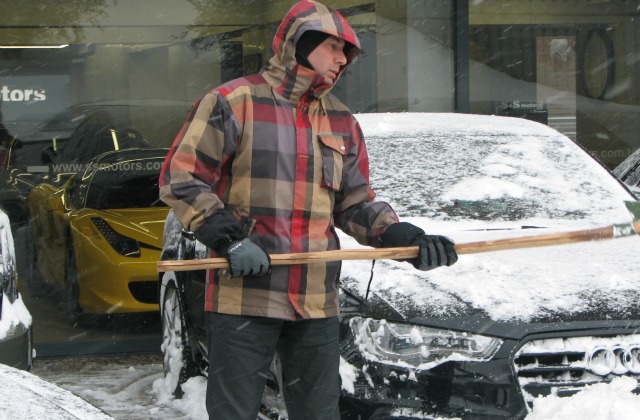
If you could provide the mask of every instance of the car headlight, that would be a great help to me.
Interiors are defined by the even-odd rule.
[[[488,361],[493,357],[500,347],[503,341],[493,337],[409,324],[391,322],[369,318],[353,317],[350,322],[351,329],[355,337],[356,343],[367,359],[389,364],[406,365],[416,366],[427,369],[448,361]]]
[[[113,248],[118,253],[126,257],[139,258],[141,254],[138,242],[134,239],[122,235],[114,230],[104,219],[97,217],[90,218],[94,224],[107,241]]]

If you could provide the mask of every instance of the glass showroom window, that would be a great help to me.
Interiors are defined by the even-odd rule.
[[[90,343],[101,351],[136,348],[157,350],[160,331],[158,323],[155,263],[159,256],[164,216],[169,209],[150,199],[138,209],[118,205],[117,194],[155,197],[155,172],[195,99],[226,80],[258,71],[265,62],[275,28],[294,0],[216,2],[202,0],[86,1],[37,1],[7,0],[0,21],[0,159],[0,204],[13,221],[25,301],[34,313],[34,337],[42,355],[80,351],[77,342]],[[469,110],[473,113],[513,115],[546,123],[578,141],[612,168],[640,146],[639,135],[638,34],[633,23],[639,13],[634,1],[540,0],[534,2],[407,0],[332,0],[325,3],[340,9],[357,31],[363,47],[362,55],[332,90],[356,112],[418,111],[445,112]],[[111,208],[85,208],[93,196],[104,197]],[[140,171],[140,176],[130,178],[122,171]],[[90,183],[111,176],[114,182]],[[111,187],[111,195],[95,189]],[[145,149],[141,155],[131,149]]]
[[[25,301],[34,316],[34,340],[40,356],[85,352],[158,351],[160,340],[156,265],[162,245],[162,230],[168,209],[157,201],[157,178],[162,160],[194,101],[218,84],[242,75],[256,73],[265,62],[276,27],[294,0],[216,2],[200,0],[92,1],[52,1],[8,0],[2,5],[12,12],[0,15],[0,92],[3,129],[2,133],[1,204],[13,221]],[[333,91],[356,112],[389,111],[454,111],[454,2],[435,0],[381,1],[345,0],[324,2],[340,10],[358,32],[364,50],[360,58],[341,79]]]
[[[476,113],[524,116],[547,124],[579,142],[611,168],[615,167],[640,146],[638,133],[640,93],[638,81],[638,46],[640,41],[636,21],[640,13],[634,0],[605,1],[572,0],[568,1],[545,0],[507,3],[499,0],[469,1],[469,34],[470,94],[471,112]]]

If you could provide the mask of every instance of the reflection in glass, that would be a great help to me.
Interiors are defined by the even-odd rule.
[[[2,121],[0,128],[0,205],[10,214],[18,247],[17,257],[27,285],[33,276],[47,283],[64,276],[64,261],[72,259],[64,244],[69,220],[84,204],[88,192],[75,181],[66,184],[70,177],[87,169],[83,166],[102,153],[130,148],[169,148],[195,100],[212,88],[239,75],[256,72],[265,62],[276,23],[293,2],[285,0],[206,1],[202,0],[80,1],[57,0],[44,2],[8,0],[2,6],[11,13],[0,14],[0,90]],[[331,0],[326,3],[341,10],[359,34],[364,53],[332,90],[355,112],[456,111],[456,98],[467,97],[472,113],[513,115],[543,122],[574,138],[612,168],[639,147],[639,91],[634,81],[635,65],[626,59],[637,54],[633,21],[639,13],[631,0],[612,2],[549,2],[546,15],[540,16],[534,2],[410,0],[402,1]],[[28,296],[38,285],[22,291],[34,310],[36,344],[112,337],[115,327],[106,324],[96,328],[70,327],[59,297],[43,298]],[[160,208],[149,185],[153,175],[134,172],[106,175],[103,184],[113,192],[98,195],[87,207],[98,211],[131,208]],[[158,330],[151,327],[141,334],[137,324],[124,322],[117,331],[118,339],[145,339],[148,346],[157,349]],[[35,246],[55,248],[55,273],[34,271]],[[456,74],[459,57],[469,60],[469,74]],[[84,239],[102,234],[95,224],[88,223]],[[119,225],[100,215],[115,232],[127,236]],[[84,246],[75,241],[73,258],[78,262]],[[457,80],[469,80],[469,90],[460,92]],[[457,26],[456,16],[468,19],[469,27]],[[495,203],[485,203],[482,212],[496,211]],[[459,50],[464,38],[468,37],[468,50]],[[48,226],[48,231],[35,224],[49,219]],[[54,207],[44,207],[44,196],[48,198]],[[420,204],[403,203],[409,210]],[[455,212],[469,206],[460,202]]]

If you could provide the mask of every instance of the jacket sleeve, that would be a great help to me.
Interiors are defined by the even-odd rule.
[[[369,166],[368,155],[359,123],[354,119],[354,125],[351,135],[351,140],[348,152],[344,159],[342,190],[337,193],[334,211],[334,219],[336,226],[349,235],[355,238],[357,242],[363,245],[376,246],[380,235],[385,231],[388,226],[397,222],[398,218],[395,212],[388,203],[380,201],[374,201],[375,195],[369,184]]]
[[[159,181],[160,199],[172,208],[177,218],[187,230],[196,231],[201,227],[205,219],[224,206],[219,196],[222,169],[235,152],[239,131],[239,125],[224,97],[214,90],[197,102],[192,109],[163,164]]]

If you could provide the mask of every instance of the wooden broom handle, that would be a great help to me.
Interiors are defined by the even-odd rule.
[[[640,220],[631,223],[577,231],[566,232],[544,235],[502,239],[456,244],[455,248],[458,255],[524,248],[529,248],[608,239],[627,236],[640,232]],[[416,257],[418,253],[418,246],[407,247],[350,249],[288,254],[270,254],[271,264],[276,265],[308,264],[321,262],[345,260],[403,259]],[[214,268],[228,268],[228,261],[224,258],[207,258],[191,260],[172,260],[158,261],[158,272],[173,271],[184,271]]]

